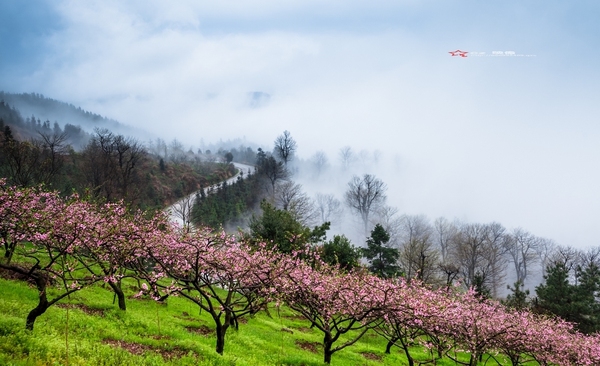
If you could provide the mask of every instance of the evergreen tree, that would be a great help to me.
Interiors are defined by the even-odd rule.
[[[574,311],[573,299],[574,291],[573,286],[568,282],[569,272],[566,266],[561,263],[554,263],[547,268],[547,273],[544,277],[545,282],[536,287],[537,301],[537,306],[542,312],[546,312],[557,315],[568,321],[575,321],[573,309]]]
[[[539,311],[554,314],[567,321],[575,323],[578,330],[584,333],[592,333],[600,330],[600,305],[597,300],[600,288],[600,271],[596,263],[590,263],[583,267],[579,266],[576,271],[577,284],[569,284],[569,271],[563,263],[555,263],[548,267],[545,283],[535,288],[538,299],[537,307]]]
[[[204,226],[209,226],[215,228],[226,226],[234,227],[247,225],[247,212],[251,211],[257,208],[260,200],[259,187],[259,178],[256,174],[252,174],[245,179],[238,177],[237,181],[230,185],[224,186],[220,185],[218,189],[209,194],[206,193],[202,185],[199,193],[196,198],[194,206],[192,210],[192,220],[195,225]]]
[[[359,249],[353,246],[348,238],[343,235],[335,235],[333,239],[324,243],[321,248],[321,259],[325,262],[330,264],[337,265],[346,270],[350,270],[353,268],[358,266],[361,255]]]
[[[600,269],[596,263],[592,262],[583,267],[579,266],[577,269],[577,284],[575,291],[581,313],[582,313],[577,327],[584,333],[592,333],[600,330],[600,304],[597,299],[600,297]]]
[[[389,278],[398,275],[400,271],[400,269],[397,264],[399,253],[397,250],[386,245],[389,241],[390,237],[386,230],[378,223],[371,232],[371,236],[367,240],[367,248],[362,248],[362,253],[369,263],[369,270],[378,276],[384,278]]]
[[[54,122],[53,127],[53,133],[56,135],[60,135],[64,132],[61,129],[59,124],[57,123],[59,122]]]
[[[507,285],[507,289],[511,290],[511,294],[507,295],[506,300],[503,302],[507,307],[512,308],[519,310],[525,309],[529,307],[528,297],[531,291],[527,290],[523,291],[523,286],[522,282],[518,281],[514,283],[513,288]]]
[[[331,224],[327,222],[319,226],[314,227],[312,230],[298,222],[289,211],[281,210],[274,207],[264,199],[261,203],[262,215],[258,217],[255,216],[250,220],[249,227],[251,231],[251,239],[256,242],[263,242],[270,243],[280,251],[286,253],[290,253],[296,250],[303,250],[312,244],[315,244],[325,239],[325,234]]]
[[[4,127],[4,138],[5,142],[13,141],[14,139],[10,126],[6,125]]]
[[[485,275],[480,272],[476,272],[473,279],[473,287],[478,297],[482,299],[482,300],[491,298],[491,290],[486,284],[486,280]]]

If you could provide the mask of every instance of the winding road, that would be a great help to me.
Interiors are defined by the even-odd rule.
[[[177,224],[184,229],[189,229],[191,226],[191,213],[196,195],[200,191],[196,191],[189,195],[184,197],[165,209],[165,212],[168,212],[172,222]],[[237,170],[237,173],[233,176],[224,181],[228,185],[233,184],[241,174],[249,175],[253,173],[255,168],[254,166],[246,164],[233,162],[233,164]],[[214,191],[220,186],[222,185],[223,181],[205,188],[204,191],[207,195]]]

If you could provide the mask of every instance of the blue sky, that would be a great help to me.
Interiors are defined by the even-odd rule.
[[[258,0],[209,2],[205,1],[31,1],[3,0],[0,4],[0,89],[12,92],[36,92],[148,130],[168,140],[175,138],[190,145],[242,136],[268,147],[282,130],[289,129],[300,145],[299,156],[307,159],[317,150],[325,151],[333,163],[341,146],[382,151],[389,166],[368,168],[388,182],[390,203],[404,213],[464,219],[473,222],[498,221],[510,228],[519,226],[563,244],[581,247],[600,245],[595,233],[600,212],[600,147],[599,99],[600,3],[593,1],[299,1]],[[253,92],[269,93],[269,101],[256,108],[247,97]],[[467,58],[452,57],[448,52],[458,49],[471,52]],[[524,56],[495,56],[500,51]],[[485,52],[486,56],[475,56],[472,52]]]

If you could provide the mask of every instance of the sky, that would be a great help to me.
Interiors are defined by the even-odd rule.
[[[320,149],[335,163],[340,147],[352,146],[354,150],[380,151],[386,164],[362,169],[381,177],[388,186],[388,202],[403,213],[484,223],[498,221],[508,228],[520,227],[561,244],[582,248],[600,245],[596,230],[600,216],[600,102],[600,21],[599,1],[486,1],[420,0],[368,1],[334,0],[158,1],[4,0],[0,2],[0,91],[38,93],[149,131],[168,141],[175,138],[189,146],[241,137],[271,149],[275,137],[288,129],[298,144],[298,159],[308,159]],[[467,57],[451,56],[456,50],[467,51]]]

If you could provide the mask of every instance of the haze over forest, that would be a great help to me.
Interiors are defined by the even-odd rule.
[[[567,4],[556,1],[481,3],[445,1],[355,2],[330,2],[326,5],[308,1],[287,3],[251,0],[234,6],[191,1],[177,3],[98,1],[5,1],[0,4],[0,42],[5,56],[0,58],[0,91],[19,93],[40,93],[137,128],[169,142],[175,138],[190,147],[205,148],[220,141],[239,140],[271,150],[275,136],[288,129],[298,143],[297,160],[308,164],[319,150],[325,153],[335,174],[319,178],[308,175],[296,179],[306,190],[341,194],[351,174],[373,173],[388,185],[388,203],[401,213],[485,223],[496,221],[509,228],[522,227],[536,235],[579,248],[599,245],[595,229],[600,212],[600,148],[598,52],[598,2],[586,1]],[[341,173],[339,151],[349,145],[359,158],[348,171]],[[469,51],[468,57],[454,57],[448,52],[458,50]]]

